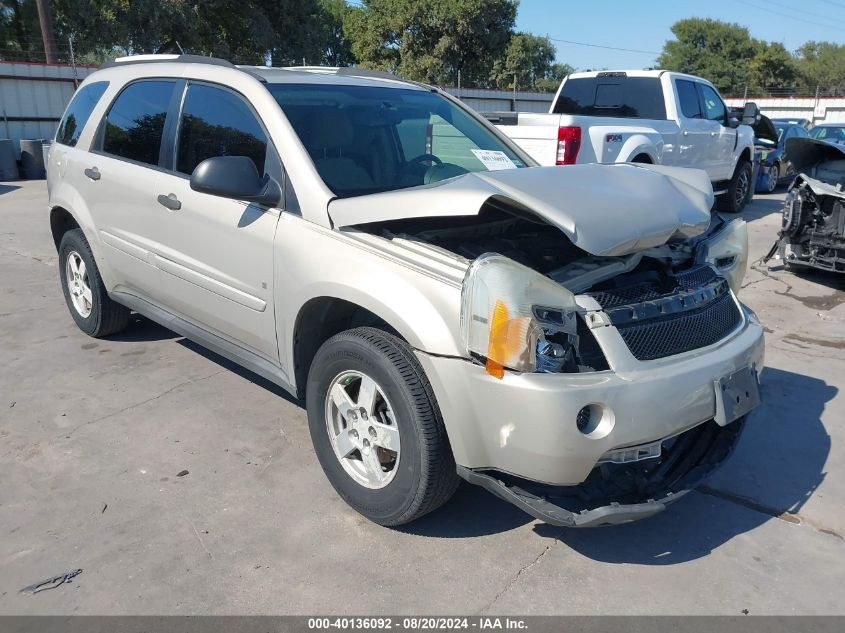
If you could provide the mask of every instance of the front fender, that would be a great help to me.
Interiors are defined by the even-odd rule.
[[[290,376],[294,375],[293,363],[296,327],[300,311],[309,301],[324,297],[344,300],[366,309],[385,321],[416,349],[432,354],[450,356],[467,356],[461,343],[460,322],[461,274],[447,276],[427,267],[424,256],[411,261],[392,254],[388,248],[379,248],[373,239],[357,240],[338,231],[323,228],[290,214],[283,214],[278,227],[275,244],[275,289],[277,308],[277,327],[281,361]]]

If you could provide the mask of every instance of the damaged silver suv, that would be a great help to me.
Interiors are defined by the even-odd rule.
[[[133,310],[217,352],[304,398],[315,452],[331,484],[349,505],[378,524],[397,525],[416,519],[447,501],[463,477],[549,523],[571,527],[619,523],[653,515],[691,489],[729,456],[748,414],[759,402],[758,379],[763,363],[763,327],[736,297],[748,262],[746,225],[710,215],[714,195],[705,171],[638,164],[541,167],[482,118],[440,90],[357,69],[282,69],[237,67],[209,58],[157,56],[117,60],[87,78],[68,107],[48,159],[50,226],[59,253],[61,282],[71,315],[82,330],[95,338],[121,331]]]

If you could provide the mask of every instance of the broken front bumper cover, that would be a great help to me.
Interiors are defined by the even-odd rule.
[[[458,465],[458,474],[468,482],[480,486],[538,519],[553,525],[567,527],[592,527],[626,523],[652,516],[665,510],[667,505],[681,498],[717,469],[731,455],[746,421],[744,417],[722,427],[711,420],[664,441],[660,457],[626,464],[605,463],[596,466],[585,481],[575,486],[555,486],[531,481],[493,471],[472,470]]]

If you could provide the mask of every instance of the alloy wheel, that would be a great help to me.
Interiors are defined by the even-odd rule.
[[[68,254],[65,269],[68,291],[70,293],[71,301],[78,314],[84,318],[89,318],[93,307],[92,296],[87,269],[85,263],[77,251],[70,251]]]

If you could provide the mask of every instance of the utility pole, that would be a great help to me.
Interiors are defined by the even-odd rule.
[[[54,36],[53,19],[51,10],[49,0],[36,0],[42,37],[46,63],[50,64],[54,64],[58,63],[58,58],[56,45]]]

